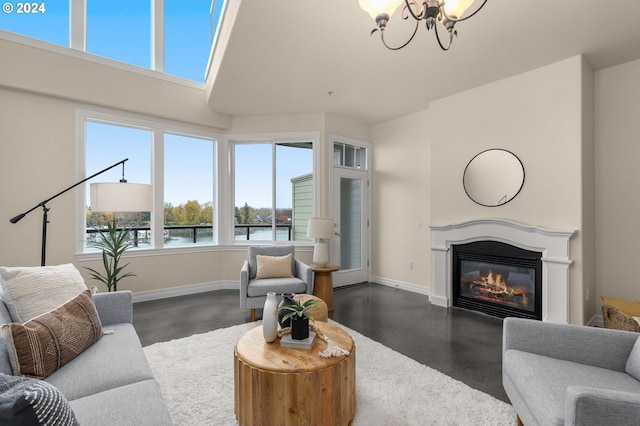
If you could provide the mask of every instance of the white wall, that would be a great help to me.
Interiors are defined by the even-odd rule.
[[[185,80],[183,84],[177,82],[177,78],[172,79],[150,78],[147,74],[161,76],[158,72],[146,70],[142,73],[133,71],[135,67],[124,64],[119,64],[93,55],[64,48],[35,40],[27,44],[0,38],[0,52],[2,56],[2,73],[0,77],[0,86],[48,95],[55,97],[150,115],[157,117],[223,129],[231,125],[231,117],[216,113],[207,108],[204,84],[199,88]],[[42,45],[49,46],[49,50],[38,47]],[[112,67],[103,63],[112,63]],[[13,37],[22,40],[20,36]]]
[[[602,70],[595,74],[596,174],[595,184],[596,192],[596,289],[598,298],[603,295],[613,297],[640,300],[640,280],[635,267],[638,262],[638,243],[640,239],[640,227],[637,222],[640,215],[640,198],[638,194],[639,177],[638,164],[640,157],[640,127],[638,123],[640,111],[640,61],[635,61]]]
[[[454,95],[431,103],[429,110],[374,127],[373,137],[376,162],[374,167],[375,193],[381,198],[374,203],[374,215],[383,229],[376,229],[374,238],[376,274],[425,286],[431,291],[430,238],[428,224],[443,225],[481,218],[500,218],[543,227],[581,230],[570,243],[574,264],[571,268],[571,322],[584,323],[582,243],[583,173],[582,155],[583,145],[583,73],[587,72],[581,57],[574,57],[555,64]],[[468,161],[479,152],[491,148],[504,148],[516,154],[524,164],[526,177],[523,189],[515,199],[504,206],[491,208],[478,205],[467,197],[462,184],[463,172]],[[414,272],[407,271],[408,255],[414,256]],[[423,220],[423,229],[417,232],[415,225],[418,220]]]
[[[423,111],[380,124],[373,127],[373,143],[372,214],[372,274],[376,279],[410,288],[417,285],[418,291],[429,292],[431,264],[430,256],[431,190],[431,143],[430,130],[431,124],[429,111]],[[414,265],[410,269],[410,261]]]

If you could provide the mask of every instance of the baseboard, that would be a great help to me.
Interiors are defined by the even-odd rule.
[[[133,295],[133,302],[136,303],[194,294],[219,290],[238,290],[240,285],[238,281],[219,281],[215,282],[203,283],[148,291],[136,292]],[[429,296],[430,300],[433,296],[428,288],[416,284],[399,281],[376,276],[372,276],[370,281],[379,284],[424,295]]]
[[[377,276],[371,276],[370,281],[375,283],[416,293],[429,296],[431,300],[432,295],[430,289],[426,287],[411,283],[404,282],[381,277]]]
[[[218,281],[216,282],[204,283],[175,287],[164,289],[137,292],[133,294],[133,303],[149,301],[188,295],[212,291],[219,290],[239,290],[239,281]]]

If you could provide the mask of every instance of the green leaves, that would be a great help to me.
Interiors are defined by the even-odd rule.
[[[130,264],[119,265],[120,259],[124,252],[133,245],[129,238],[129,229],[125,229],[118,231],[114,217],[113,221],[108,223],[106,231],[101,231],[97,232],[96,240],[90,243],[90,246],[102,250],[102,257],[104,273],[91,268],[86,268],[90,273],[91,278],[103,282],[107,287],[109,291],[117,291],[117,285],[119,281],[127,277],[136,276],[131,271],[123,274],[123,270]]]
[[[292,299],[293,304],[289,305],[282,306],[277,309],[280,311],[290,311],[282,317],[282,321],[285,321],[293,316],[304,317],[308,318],[309,320],[313,320],[313,316],[307,311],[311,308],[320,305],[316,299],[310,299],[301,304],[299,300],[295,299]]]

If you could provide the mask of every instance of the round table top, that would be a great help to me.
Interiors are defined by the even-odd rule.
[[[311,264],[310,266],[313,271],[316,272],[332,272],[337,271],[341,268],[337,265],[333,265],[331,264],[323,265]]]
[[[350,352],[350,355],[345,356],[325,358],[318,355],[319,351],[326,349],[327,344],[317,336],[310,349],[304,349],[280,347],[280,339],[268,344],[264,339],[262,325],[254,328],[241,337],[236,344],[235,351],[237,356],[245,363],[255,368],[268,371],[285,373],[306,372],[330,367],[341,362],[354,352],[355,345],[350,335],[340,328],[326,322],[316,321],[315,325],[330,339],[338,346]]]

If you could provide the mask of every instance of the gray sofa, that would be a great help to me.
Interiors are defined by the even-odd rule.
[[[527,426],[544,425],[634,425],[640,424],[640,381],[629,374],[630,368],[628,362],[632,349],[636,357],[640,346],[635,345],[640,333],[573,325],[551,323],[524,319],[505,318],[503,332],[503,386],[522,423]]]
[[[169,425],[173,424],[158,384],[155,380],[145,356],[140,342],[132,323],[132,294],[128,290],[109,293],[97,293],[93,298],[105,335],[85,351],[55,372],[45,380],[58,388],[69,401],[76,418],[81,425],[91,426],[96,425]],[[11,375],[12,371],[7,352],[5,339],[0,337],[0,372]],[[0,324],[11,322],[11,318],[4,302],[0,298]]]

